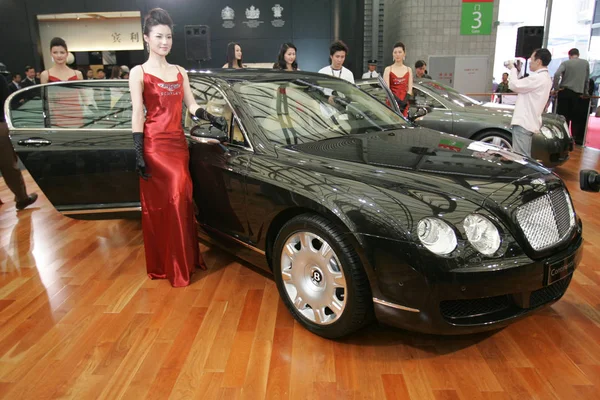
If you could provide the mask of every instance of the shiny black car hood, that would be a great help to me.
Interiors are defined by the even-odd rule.
[[[391,131],[343,136],[309,143],[288,145],[278,149],[280,157],[296,164],[301,164],[312,170],[364,182],[369,185],[389,187],[400,184],[460,196],[482,205],[487,197],[513,182],[531,179],[536,176],[551,174],[548,170],[535,162],[524,158],[516,154],[470,140],[420,127],[408,127]]]

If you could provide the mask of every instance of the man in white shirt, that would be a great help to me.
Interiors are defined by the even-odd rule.
[[[542,115],[547,104],[552,86],[552,82],[547,67],[551,60],[551,53],[546,49],[537,49],[532,54],[530,58],[530,68],[531,74],[527,77],[519,79],[517,67],[512,63],[506,66],[510,69],[509,89],[518,94],[511,124],[513,136],[513,151],[530,157],[531,153],[532,135],[540,131],[542,124]]]
[[[318,71],[320,73],[336,77],[347,81],[354,84],[354,77],[351,71],[344,67],[343,66],[346,56],[348,52],[348,48],[344,42],[340,41],[336,41],[330,45],[330,53],[331,65],[325,67]]]
[[[377,78],[379,75],[377,71],[376,72],[377,64],[377,60],[373,59],[369,60],[368,61],[368,71],[366,72],[362,75],[362,79],[364,79]]]

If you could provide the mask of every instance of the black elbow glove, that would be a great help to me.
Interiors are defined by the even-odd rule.
[[[400,109],[400,110],[404,110],[409,104],[412,96],[411,95],[407,93],[404,100],[400,99],[398,96],[394,95],[396,101]]]
[[[152,175],[146,173],[146,164],[144,158],[144,137],[143,133],[139,132],[134,132],[133,135],[134,147],[136,154],[136,170],[140,177],[146,180]]]
[[[228,127],[227,120],[223,117],[217,117],[209,113],[203,108],[200,107],[196,110],[195,115],[197,118],[209,121],[213,126],[222,131],[226,134],[228,133]]]

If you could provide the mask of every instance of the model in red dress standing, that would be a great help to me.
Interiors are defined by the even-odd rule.
[[[48,105],[50,113],[49,119],[52,127],[67,128],[80,128],[84,125],[82,104],[88,104],[81,91],[72,87],[58,87],[58,86],[48,91]],[[71,69],[67,65],[67,59],[69,54],[66,42],[61,37],[56,37],[51,40],[50,45],[51,54],[54,64],[51,68],[42,72],[40,76],[40,81],[42,84],[54,82],[71,81],[83,80],[83,76],[80,71]]]
[[[227,124],[224,118],[211,115],[197,105],[191,91],[187,73],[181,67],[170,64],[165,60],[172,47],[172,20],[165,10],[153,8],[145,19],[144,37],[149,53],[147,62],[130,70],[129,83],[133,109],[132,126],[136,155],[136,167],[140,176],[140,193],[142,209],[142,225],[148,277],[152,279],[168,279],[173,287],[188,286],[195,267],[206,269],[198,245],[192,194],[192,183],[189,171],[189,150],[182,126],[182,101],[186,104],[188,111],[200,118],[208,120],[216,127],[226,132]]]
[[[394,45],[393,52],[394,64],[385,68],[384,75],[384,80],[392,92],[396,97],[403,114],[406,118],[408,115],[409,106],[408,102],[407,95],[412,95],[413,87],[413,77],[411,68],[403,64],[406,55],[405,46],[402,42],[398,42]]]

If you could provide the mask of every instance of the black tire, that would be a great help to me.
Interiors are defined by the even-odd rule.
[[[373,305],[372,296],[367,275],[357,254],[347,239],[339,231],[334,224],[322,216],[311,214],[303,214],[293,218],[282,227],[278,234],[273,247],[273,271],[278,290],[283,302],[296,320],[308,330],[320,336],[331,339],[346,336],[366,325],[373,319]],[[332,322],[325,324],[320,324],[312,321],[300,312],[294,304],[287,291],[282,275],[282,255],[285,243],[300,232],[307,232],[323,239],[330,246],[339,262],[339,268],[343,274],[346,286],[342,296],[344,303],[344,307],[339,316],[334,313],[327,316],[337,318]],[[306,264],[302,270],[307,271]]]
[[[485,142],[495,137],[500,138],[509,143],[510,145],[510,150],[512,150],[512,135],[506,132],[497,130],[499,131],[487,131],[479,133],[473,136],[473,140],[483,141]]]

